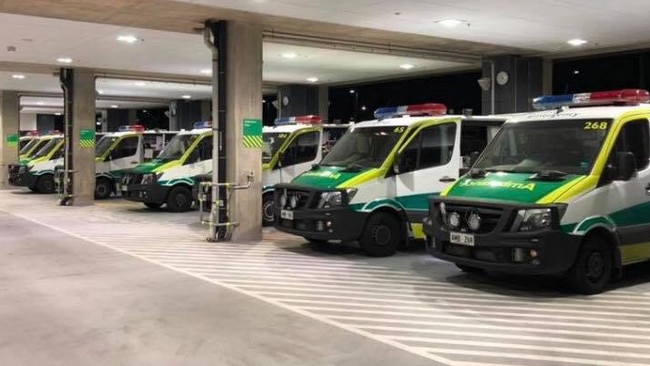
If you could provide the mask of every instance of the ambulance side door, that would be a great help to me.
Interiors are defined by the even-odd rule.
[[[109,160],[109,171],[118,171],[132,168],[140,163],[140,157],[142,153],[142,136],[124,136],[111,151],[108,158]]]
[[[279,166],[282,183],[289,182],[302,173],[310,169],[313,164],[318,163],[321,153],[321,138],[322,132],[319,130],[311,130],[313,131],[304,132],[295,137],[287,148],[283,152],[280,158],[280,164]]]
[[[406,211],[409,221],[420,223],[428,208],[428,197],[433,194],[437,194],[459,177],[460,159],[460,131],[459,121],[443,123],[427,126],[417,131],[398,155],[397,168],[399,172],[396,176],[396,199]]]
[[[212,155],[213,141],[212,136],[207,135],[202,137],[198,144],[191,152],[184,164],[187,168],[189,177],[194,177],[198,175],[209,173],[212,169]]]

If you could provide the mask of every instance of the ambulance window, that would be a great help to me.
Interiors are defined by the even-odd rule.
[[[632,152],[636,159],[636,166],[638,170],[642,170],[648,167],[650,161],[649,132],[648,120],[637,120],[625,124],[620,132],[613,150],[610,156],[611,159],[615,159],[618,152]]]
[[[487,144],[488,140],[488,126],[465,126],[465,125],[461,127],[461,156],[468,156],[474,152],[479,152],[483,151]]]
[[[187,159],[184,163],[184,165],[193,164],[198,162],[212,159],[212,153],[213,139],[209,136],[203,138],[190,154]]]
[[[422,142],[420,156],[418,165],[418,169],[423,169],[431,167],[446,165],[450,161],[454,151],[456,131],[456,124],[446,124],[434,126],[426,129],[422,132]]]
[[[312,161],[316,159],[320,143],[320,132],[316,131],[301,134],[294,139],[289,147],[285,151],[282,158],[282,166],[288,166]]]
[[[114,149],[111,154],[111,159],[118,159],[132,156],[136,154],[138,150],[139,138],[140,137],[134,136],[130,137],[126,137],[122,139]]]

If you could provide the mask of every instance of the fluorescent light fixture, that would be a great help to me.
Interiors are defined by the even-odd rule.
[[[120,107],[118,106],[120,105],[111,105],[110,107],[115,109]]]
[[[143,81],[136,81],[134,84],[134,85],[139,86],[146,86],[146,83]]]
[[[102,94],[104,94],[104,91],[102,90],[97,90],[97,93],[101,95]]]
[[[575,75],[580,74],[580,70],[576,70],[578,69],[574,70],[573,72]]]
[[[351,94],[353,94],[357,92],[353,89],[350,89],[349,92]]]
[[[588,41],[581,39],[575,38],[577,39],[572,39],[567,41],[568,44],[575,47],[581,46],[587,43],[588,43]]]
[[[60,116],[63,114],[59,112],[57,112],[53,114],[56,116]]]
[[[25,75],[21,74],[13,74],[12,77],[13,79],[17,79],[21,80],[26,78]]]
[[[132,35],[121,35],[117,37],[117,40],[121,42],[132,44],[138,41],[139,39],[136,37]]]
[[[315,77],[308,77],[306,80],[309,82],[314,83],[318,82],[319,80],[319,78]]]
[[[201,74],[210,75],[212,74],[212,70],[210,69],[204,69],[200,70],[200,72]]]
[[[40,106],[42,106],[46,104],[43,102],[37,102],[36,104]]]
[[[298,54],[297,54],[293,52],[286,52],[281,54],[282,57],[288,59],[294,59],[298,57]]]
[[[413,69],[415,66],[412,64],[407,63],[403,64],[399,66],[401,69],[408,70]]]
[[[467,23],[467,22],[462,20],[456,19],[445,19],[443,20],[437,21],[436,23],[444,27],[449,28],[453,28],[459,25]]]
[[[68,57],[61,57],[56,59],[58,63],[69,64],[73,62],[73,59]]]
[[[192,98],[191,95],[182,95],[182,97],[180,98],[186,99],[190,99]]]

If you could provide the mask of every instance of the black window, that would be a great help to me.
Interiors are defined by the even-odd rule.
[[[432,126],[424,129],[417,135],[412,140],[402,153],[401,158],[400,173],[417,170],[446,165],[451,159],[455,144],[456,124],[451,124],[447,124]]]
[[[320,143],[320,133],[316,131],[305,133],[300,135],[294,139],[289,147],[285,151],[282,158],[282,166],[289,166],[307,162],[316,159]]]
[[[111,153],[111,159],[117,159],[124,158],[136,155],[138,148],[139,141],[139,137],[135,136],[130,137],[126,137],[121,140]]]
[[[207,136],[202,139],[194,150],[190,154],[190,155],[183,165],[186,165],[196,163],[198,162],[212,159],[213,140],[211,136]]]
[[[650,161],[649,130],[648,120],[637,120],[625,124],[620,132],[615,145],[610,156],[610,164],[616,164],[616,157],[618,153],[625,152],[629,152],[633,153],[636,161],[636,167],[638,170],[642,170],[648,167]]]

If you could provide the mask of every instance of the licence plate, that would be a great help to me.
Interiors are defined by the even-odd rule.
[[[470,246],[474,246],[474,235],[461,233],[453,232],[451,233],[450,234],[450,242],[454,244]]]
[[[126,192],[128,191],[128,186],[126,185],[121,185],[121,191]]]
[[[281,210],[280,215],[281,219],[292,220],[293,220],[293,211],[285,210]]]

